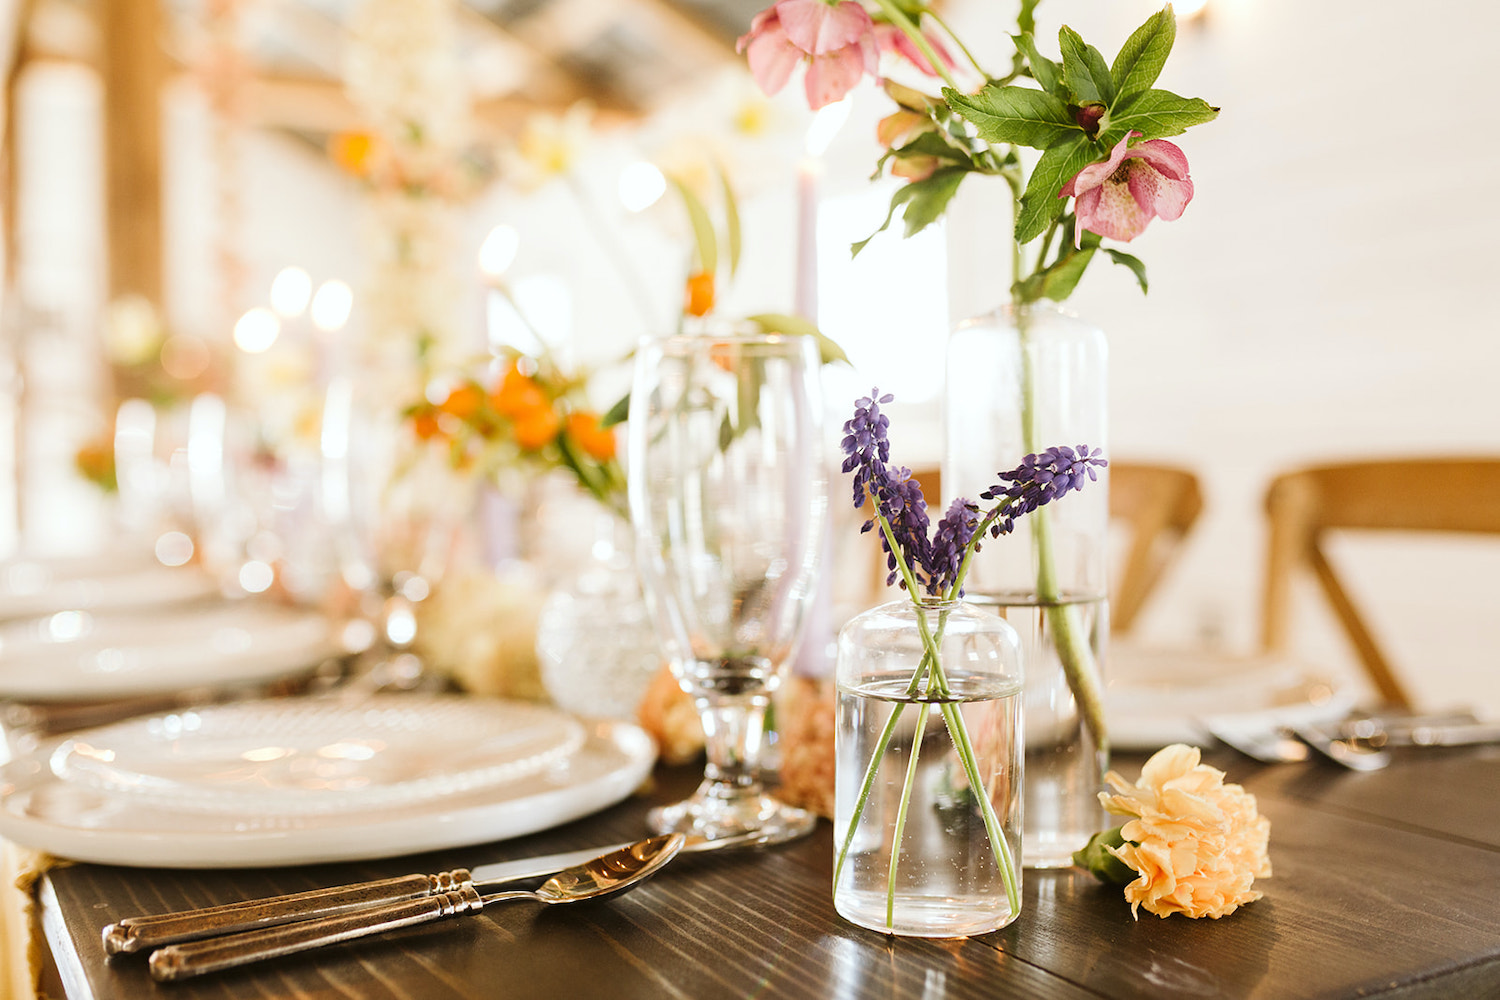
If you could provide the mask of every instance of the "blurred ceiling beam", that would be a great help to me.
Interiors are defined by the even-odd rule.
[[[160,0],[110,0],[100,5],[100,70],[103,82],[104,162],[108,299],[135,292],[160,307],[163,287],[162,184],[162,88],[169,75],[168,61],[160,43],[165,26]]]
[[[627,7],[649,17],[668,34],[664,40],[671,49],[690,52],[705,61],[715,63],[734,56],[734,44],[717,31],[668,0],[619,0]]]
[[[470,30],[489,35],[496,45],[525,59],[528,63],[521,88],[526,98],[539,102],[538,110],[559,111],[582,99],[588,98],[597,101],[597,95],[590,94],[587,85],[557,60],[561,48],[549,39],[545,44],[506,29],[466,4],[458,4],[458,23],[460,30]]]
[[[260,73],[247,78],[243,101],[247,124],[328,133],[357,130],[365,126],[364,119],[350,101],[341,83],[322,78]],[[567,106],[520,96],[501,96],[475,101],[474,116],[482,136],[489,138],[512,134],[530,115],[556,113]],[[594,122],[604,126],[624,124],[636,119],[633,110],[619,107],[596,108]]]

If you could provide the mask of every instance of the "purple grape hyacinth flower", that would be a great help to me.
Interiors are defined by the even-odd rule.
[[[1031,512],[1073,490],[1081,490],[1085,480],[1097,481],[1097,468],[1108,466],[1099,449],[1080,444],[1076,449],[1066,446],[1048,448],[1043,452],[1026,456],[1017,468],[997,474],[998,483],[980,494],[980,499],[1002,501],[996,510],[1003,512],[989,528],[992,538],[1013,530],[1014,518]]]
[[[979,507],[965,498],[959,497],[952,502],[938,525],[930,546],[928,563],[925,568],[927,576],[926,587],[930,594],[939,595],[950,588],[957,579],[966,549],[980,522]]]
[[[879,406],[894,399],[890,394],[882,395],[876,387],[869,396],[858,399],[854,415],[844,426],[843,450],[847,456],[842,467],[844,472],[854,472],[853,499],[855,508],[863,508],[867,496],[890,527],[898,551],[893,551],[884,532],[880,532],[882,549],[887,554],[887,586],[898,583],[905,590],[906,582],[898,568],[898,559],[914,570],[927,565],[929,543],[927,538],[929,521],[925,500],[919,484],[911,478],[910,469],[889,466],[888,418],[880,412]],[[871,518],[862,525],[861,532],[868,532],[875,527],[877,518]]]
[[[1017,468],[997,473],[998,483],[980,494],[981,499],[997,502],[987,513],[967,498],[955,498],[929,540],[929,520],[922,490],[907,468],[890,466],[889,421],[879,407],[894,400],[890,394],[880,395],[878,388],[856,401],[854,416],[844,424],[842,471],[853,474],[853,503],[861,509],[869,498],[878,515],[865,521],[860,531],[869,532],[882,519],[890,529],[890,538],[881,530],[881,546],[887,557],[887,583],[907,589],[909,578],[933,596],[961,596],[960,583],[969,553],[981,549],[975,534],[996,537],[1013,531],[1015,519],[1082,487],[1085,481],[1097,481],[1097,469],[1108,464],[1098,448],[1060,446],[1027,456]]]

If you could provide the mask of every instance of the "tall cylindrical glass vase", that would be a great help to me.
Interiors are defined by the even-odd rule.
[[[1108,489],[1090,489],[1070,497],[1067,503],[1045,507],[1017,523],[1014,540],[986,547],[975,556],[966,585],[965,600],[1004,616],[1021,635],[1025,665],[1024,711],[1026,744],[1024,865],[1034,868],[1064,867],[1105,820],[1097,799],[1109,761],[1102,692],[1109,622],[1106,583]],[[1107,344],[1103,332],[1048,302],[1004,307],[959,325],[949,340],[946,394],[946,445],[942,468],[943,498],[976,497],[1027,455],[1055,446],[1107,448]]]

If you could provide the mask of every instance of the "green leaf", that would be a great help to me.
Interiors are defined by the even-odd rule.
[[[1032,75],[1044,90],[1060,98],[1064,96],[1062,89],[1062,74],[1058,64],[1040,54],[1030,33],[1012,36],[1014,44],[1030,69]]]
[[[1110,104],[1115,98],[1115,89],[1108,66],[1100,52],[1092,46],[1085,43],[1075,30],[1063,25],[1059,33],[1059,41],[1062,57],[1064,83],[1072,93],[1077,104],[1101,103]]]
[[[1109,72],[1119,101],[1126,101],[1149,90],[1162,70],[1175,41],[1175,18],[1169,6],[1146,20],[1127,40],[1117,55]]]
[[[703,271],[714,273],[717,268],[717,239],[708,213],[701,200],[685,185],[677,178],[671,176],[670,181],[682,200],[695,235],[699,264]]]
[[[957,190],[960,183],[969,171],[962,167],[945,167],[939,169],[923,180],[910,183],[908,187],[915,189],[909,200],[903,216],[905,225],[904,236],[908,238],[918,233],[940,217]]]
[[[601,419],[601,426],[607,428],[624,422],[628,417],[630,402],[630,395],[628,392],[606,412]]]
[[[897,210],[914,195],[913,185],[907,184],[902,186],[895,191],[889,204],[887,216],[879,228],[867,238],[851,245],[851,257],[857,256],[862,250],[874,237],[888,228]]]
[[[729,260],[729,274],[731,278],[736,274],[741,254],[742,242],[742,227],[735,194],[727,173],[720,162],[715,159],[714,166],[721,184],[725,209],[725,240],[727,244]]]
[[[1016,225],[1015,239],[1024,244],[1040,235],[1051,221],[1058,217],[1066,206],[1066,200],[1057,197],[1063,185],[1085,166],[1101,157],[1097,146],[1079,132],[1068,141],[1046,150],[1036,164],[1023,197]]]
[[[1092,873],[1102,882],[1125,886],[1137,878],[1137,873],[1107,849],[1111,847],[1118,849],[1125,843],[1119,826],[1111,830],[1094,833],[1086,846],[1073,854],[1073,863]]]
[[[1092,248],[1073,252],[1047,269],[1044,274],[1040,290],[1040,296],[1057,301],[1063,301],[1073,292],[1095,252]]]
[[[1220,110],[1197,98],[1187,99],[1165,90],[1151,89],[1122,104],[1120,108],[1111,111],[1107,135],[1101,135],[1101,142],[1111,147],[1131,131],[1142,132],[1141,141],[1163,138],[1182,134],[1187,128],[1213,120],[1218,116]]]
[[[1020,8],[1017,17],[1017,23],[1022,34],[1035,34],[1035,10],[1041,0],[1021,0]]]
[[[825,364],[837,362],[849,363],[846,353],[836,342],[822,333],[814,323],[803,317],[778,313],[765,313],[748,317],[748,321],[757,324],[764,332],[811,336],[817,340],[821,362]]]
[[[910,142],[892,152],[898,157],[913,156],[934,156],[953,163],[972,164],[972,158],[968,155],[968,151],[955,145],[952,136],[934,130],[922,133]]]
[[[1128,253],[1110,248],[1103,248],[1115,263],[1129,268],[1135,276],[1143,293],[1148,293],[1148,283],[1145,264],[1138,258]]]
[[[965,95],[951,88],[943,88],[943,95],[954,112],[974,125],[980,137],[991,143],[1012,143],[1045,150],[1074,133],[1082,133],[1062,100],[1046,92],[1024,87],[990,84],[974,96]]]

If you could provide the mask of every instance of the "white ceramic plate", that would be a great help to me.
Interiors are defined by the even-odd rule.
[[[205,686],[266,681],[314,666],[340,651],[324,616],[267,603],[241,601],[189,605],[145,611],[107,613],[71,610],[0,626],[0,697],[37,701],[96,699],[171,692]]]
[[[1274,726],[1326,721],[1344,716],[1353,706],[1353,693],[1295,661],[1266,657],[1237,657],[1194,650],[1157,649],[1126,643],[1112,643],[1106,688],[1106,712],[1111,745],[1122,750],[1153,750],[1172,743],[1201,744],[1211,738],[1203,719],[1229,717],[1244,725]]]
[[[542,706],[458,698],[419,701],[403,698],[381,698],[354,704],[313,698],[273,700],[209,707],[132,720],[84,731],[62,741],[49,758],[52,774],[65,781],[183,812],[306,814],[362,811],[418,804],[461,793],[510,784],[560,763],[584,745],[585,729],[577,720]]]
[[[21,757],[0,769],[0,837],[64,857],[90,862],[145,867],[199,868],[305,864],[376,858],[483,843],[528,834],[580,818],[624,799],[645,780],[655,759],[655,745],[643,730],[627,723],[585,722],[583,743],[573,752],[516,779],[444,794],[417,795],[401,803],[332,811],[268,811],[177,810],[153,802],[146,797],[104,789],[57,777],[43,753]],[[452,699],[391,695],[400,713],[418,724],[427,712],[443,713]],[[477,763],[471,754],[454,760],[428,759],[429,777],[472,770]],[[475,700],[471,704],[488,707],[497,727],[514,717],[515,703]]]
[[[206,597],[217,591],[212,579],[195,567],[169,568],[153,561],[119,555],[36,560],[20,559],[0,563],[0,619],[39,617],[63,611],[113,611],[175,604]]]

